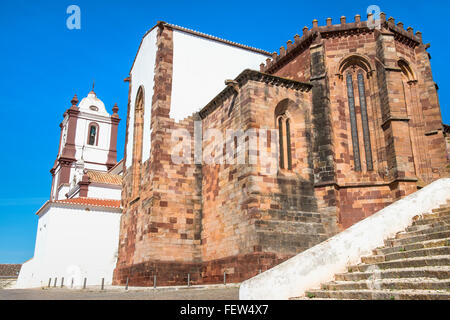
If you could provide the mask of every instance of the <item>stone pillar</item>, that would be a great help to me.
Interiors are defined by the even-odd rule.
[[[431,181],[437,179],[446,175],[447,165],[445,139],[443,130],[441,113],[438,96],[437,87],[433,79],[430,62],[430,57],[426,49],[428,45],[421,44],[415,48],[416,58],[416,65],[418,82],[417,87],[417,96],[421,104],[421,108],[424,118],[424,134],[425,146],[429,160],[431,169]]]
[[[79,112],[77,105],[78,101],[76,94],[71,101],[72,105],[67,111],[68,116],[68,120],[67,127],[68,125],[66,142],[61,153],[60,158],[64,158],[66,160],[71,160],[75,161],[75,155],[76,151],[75,146],[75,140],[77,125],[78,116]]]
[[[119,108],[118,107],[116,103],[113,108],[113,114],[111,117],[111,131],[110,144],[107,162],[108,169],[111,169],[117,162],[117,141],[118,127],[120,120],[118,113]]]
[[[335,167],[335,156],[333,142],[333,138],[328,80],[325,63],[325,50],[319,34],[314,44],[310,47],[311,61],[311,77],[310,81],[313,85],[312,92],[312,101],[313,137],[313,157],[314,179],[315,192],[318,202],[319,212],[323,214],[323,220],[327,235],[330,236],[338,232],[337,225],[337,218],[338,214],[336,205],[337,193],[337,189]]]
[[[398,58],[395,45],[394,34],[384,29],[377,34],[377,57],[381,63],[377,63],[377,73],[380,91],[381,108],[382,118],[382,127],[384,134],[388,168],[388,175],[390,179],[395,182],[392,186],[394,199],[399,199],[399,196],[403,196],[415,190],[407,187],[403,184],[414,184],[418,181],[415,172],[414,163],[409,126],[409,119],[405,102],[401,70],[398,66]]]

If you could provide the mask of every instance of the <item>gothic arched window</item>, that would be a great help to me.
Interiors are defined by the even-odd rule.
[[[88,136],[88,145],[96,146],[98,143],[98,125],[94,123],[93,123],[89,125]]]
[[[364,148],[364,157],[367,171],[374,171],[371,145],[369,123],[367,100],[366,79],[370,73],[370,65],[360,57],[355,56],[347,59],[341,64],[341,72],[345,75],[345,79],[350,125],[352,143],[353,149],[354,171],[362,171],[362,164],[360,150]],[[362,141],[363,145],[360,145],[360,136],[362,136]]]
[[[143,135],[143,126],[144,118],[143,120],[144,112],[144,93],[142,85],[138,90],[136,97],[135,104],[134,124],[133,145],[133,189],[132,187],[133,192],[137,192],[139,188],[140,182],[140,168],[142,159]]]
[[[276,114],[278,131],[279,133],[279,168],[284,169],[292,170],[291,144],[291,128],[290,119],[288,114],[285,110],[280,114]]]
[[[411,68],[407,62],[403,60],[399,60],[398,63],[398,65],[401,70],[403,76],[406,81],[406,82],[415,81],[415,76]]]

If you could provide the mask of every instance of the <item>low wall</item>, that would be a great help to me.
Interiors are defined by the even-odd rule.
[[[17,277],[0,277],[0,289],[5,289],[14,288],[17,281]]]
[[[280,300],[294,297],[303,296],[306,290],[319,287],[321,283],[332,281],[336,273],[345,272],[347,266],[359,263],[362,256],[371,254],[373,249],[384,245],[384,240],[392,237],[412,224],[412,220],[415,216],[427,213],[445,203],[450,197],[450,178],[438,180],[419,191],[406,197],[383,209],[366,219],[354,225],[345,231],[265,272],[242,283],[239,295],[241,300]]]

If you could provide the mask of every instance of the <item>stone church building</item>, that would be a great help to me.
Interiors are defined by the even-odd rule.
[[[144,35],[128,78],[129,95],[121,204],[122,208],[117,265],[114,271],[113,283],[152,287],[155,275],[158,285],[186,284],[188,273],[192,284],[221,283],[225,272],[228,282],[240,282],[272,267],[347,228],[444,175],[447,164],[445,139],[436,85],[431,73],[429,45],[422,42],[421,34],[382,14],[380,24],[374,27],[358,15],[349,23],[344,16],[337,25],[328,18],[324,27],[315,20],[311,29],[305,28],[277,52],[271,53],[166,23],[160,22]],[[180,142],[184,142],[182,150],[185,157],[181,163],[175,163],[173,155]],[[263,156],[276,157],[276,170],[272,173]],[[222,156],[237,160],[241,155],[247,162],[221,161]],[[205,155],[218,160],[205,164]],[[223,137],[229,149],[222,146],[218,134]],[[199,144],[187,138],[202,136]],[[259,160],[249,163],[248,159],[259,156]],[[275,138],[263,132],[276,132]]]

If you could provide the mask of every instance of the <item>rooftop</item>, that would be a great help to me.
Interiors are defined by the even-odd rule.
[[[91,182],[105,184],[118,185],[122,185],[122,176],[121,176],[117,174],[113,174],[108,172],[104,172],[92,170],[88,170],[86,173],[89,178],[90,183]]]
[[[21,264],[0,264],[0,277],[18,277],[19,272],[21,268]]]
[[[101,199],[93,198],[85,198],[79,197],[81,198],[75,198],[60,200],[53,201],[50,203],[63,203],[79,205],[85,205],[102,207],[113,208],[120,208],[120,200]]]

